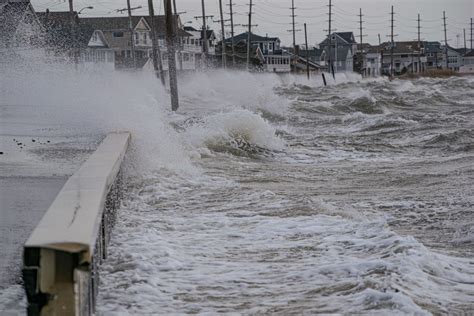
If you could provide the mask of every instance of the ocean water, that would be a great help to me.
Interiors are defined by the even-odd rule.
[[[395,315],[474,314],[474,78],[465,78],[402,80],[364,79],[352,74],[340,74],[325,88],[319,76],[307,81],[305,77],[218,71],[194,74],[180,79],[180,110],[172,114],[167,93],[151,74],[92,73],[48,65],[30,72],[26,78],[22,71],[10,71],[0,88],[6,104],[36,105],[35,119],[54,122],[58,133],[96,138],[115,130],[130,130],[134,136],[124,169],[127,187],[109,249],[109,256],[101,269],[98,315],[247,314],[274,314],[278,315],[323,313]],[[19,300],[18,308],[24,309],[21,286],[12,284],[0,296],[0,306]]]
[[[351,313],[374,314],[439,314],[474,313],[474,78],[422,79],[413,81],[368,79],[341,73],[329,87],[323,87],[318,77],[309,82],[302,77],[217,72],[192,76],[180,81],[181,107],[178,113],[165,115],[180,152],[171,165],[167,158],[162,165],[159,152],[146,158],[158,166],[145,171],[136,165],[129,170],[129,185],[110,247],[110,255],[103,267],[99,300],[99,314],[174,314],[195,313],[278,314]]]

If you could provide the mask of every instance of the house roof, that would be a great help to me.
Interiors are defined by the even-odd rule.
[[[377,53],[379,54],[382,48],[380,45],[376,45],[378,46],[370,46],[366,51],[366,53],[371,54]]]
[[[29,1],[16,1],[2,0],[0,3],[0,41],[5,43],[11,39],[15,34],[20,22],[23,20],[26,11],[30,9],[32,10]]]
[[[253,42],[263,42],[267,41],[271,42],[280,41],[278,37],[276,37],[260,36],[253,33],[250,33],[251,37],[250,41]],[[234,43],[237,43],[243,41],[243,42],[247,42],[248,38],[248,32],[245,32],[238,35],[234,36]],[[227,43],[231,43],[232,39],[227,37],[226,41]]]
[[[325,51],[322,49],[314,48],[312,49],[306,50],[300,49],[298,55],[301,57],[306,58],[308,55],[309,59],[319,59],[323,53]]]
[[[84,23],[90,25],[96,30],[109,31],[119,31],[128,32],[129,28],[129,21],[128,17],[96,17],[94,18],[89,17],[85,18],[80,18],[80,23]],[[165,36],[166,32],[166,21],[164,15],[156,15],[154,18],[154,25],[157,32],[158,36]],[[143,17],[147,23],[150,27],[152,24],[152,18],[149,16],[132,16],[132,22],[134,29]],[[181,29],[177,32],[180,37],[186,37],[191,36],[190,34]],[[173,19],[178,23],[179,15],[173,15]]]
[[[89,41],[94,31],[94,28],[87,24],[81,23],[76,12],[73,13],[77,24],[75,29],[77,41],[73,44],[73,39],[71,25],[71,16],[69,12],[65,11],[47,11],[45,12],[38,12],[37,15],[40,21],[46,29],[46,39],[48,44],[53,47],[66,49],[71,48],[74,44],[78,47],[87,47]]]
[[[419,52],[418,41],[401,41],[399,42],[394,42],[394,46],[393,50],[394,54],[412,54],[417,53]],[[386,42],[382,44],[382,46],[384,51],[387,52],[391,51],[390,46],[391,46],[391,42]],[[420,42],[421,46],[423,45],[422,41],[421,43]]]
[[[467,51],[468,53],[468,50],[464,48],[455,48],[449,45],[447,45],[448,49],[449,49],[458,53],[461,55],[464,55]]]
[[[354,38],[353,32],[336,32],[332,34],[337,34],[339,36],[343,39],[350,44],[356,43],[356,42]]]
[[[129,21],[128,17],[107,17],[79,18],[76,13],[77,25],[76,31],[79,39],[78,41],[79,47],[87,47],[89,41],[94,31],[99,30],[110,48],[126,48],[130,46],[131,35],[129,31]],[[67,47],[72,45],[71,26],[70,13],[66,11],[47,11],[38,13],[39,18],[48,29],[48,36],[51,44],[57,47]],[[164,37],[166,29],[165,24],[165,15],[155,16],[154,23],[158,36]],[[132,16],[132,24],[134,28],[138,25],[143,18],[149,26],[152,19],[148,16]],[[180,28],[178,33],[180,37],[187,37],[191,35]],[[175,21],[180,17],[174,14]],[[117,33],[122,33],[121,36],[113,36]]]
[[[472,50],[468,52],[463,56],[466,57],[474,57],[474,50]]]
[[[424,46],[425,53],[436,53],[441,51],[441,43],[439,42],[428,41],[424,41],[423,44],[423,48]]]
[[[356,44],[355,38],[354,37],[353,32],[335,32],[331,34],[334,36],[338,36],[335,38],[338,38],[342,40],[348,44],[348,45],[352,44]],[[328,40],[327,36],[320,44],[320,46],[327,46]]]

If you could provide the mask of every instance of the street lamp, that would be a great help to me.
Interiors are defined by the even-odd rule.
[[[79,10],[78,14],[81,14],[82,11],[86,9],[90,9],[91,10],[95,8],[92,6],[88,6],[86,7],[85,7]]]

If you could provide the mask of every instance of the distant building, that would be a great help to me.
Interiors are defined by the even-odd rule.
[[[381,46],[371,46],[367,48],[367,49],[364,55],[363,75],[367,77],[374,77],[382,75],[382,50]]]
[[[251,47],[251,55],[253,59],[253,64],[260,67],[263,71],[270,72],[285,73],[291,71],[291,65],[290,54],[280,47],[281,43],[280,39],[276,37],[261,36],[251,33],[250,39]],[[243,64],[247,57],[247,53],[248,31],[235,36],[233,40],[237,55],[236,58],[240,60],[239,63]],[[225,42],[226,44],[226,52],[231,52],[232,50],[232,38],[227,38]],[[228,53],[228,60],[232,61],[232,56]],[[219,54],[221,49],[219,43],[217,47]],[[261,58],[261,65],[257,62]]]
[[[422,43],[419,45],[418,41],[402,41],[398,42],[394,42],[393,55],[394,73],[397,75],[403,74],[408,72],[415,73],[421,72],[426,68],[425,65],[427,60],[425,56]],[[383,63],[383,74],[390,74],[391,62],[391,42],[386,42],[382,44],[381,43]]]
[[[132,41],[135,48],[135,56],[138,68],[141,68],[152,59],[152,38],[151,33],[152,27],[152,22],[150,16],[132,16],[132,33],[129,29],[129,21],[128,17],[111,17],[89,18],[81,18],[80,23],[88,26],[94,30],[87,46],[94,49],[107,48],[114,50],[116,68],[121,69],[127,69],[135,67],[132,52]],[[167,70],[168,64],[167,60],[168,56],[165,38],[166,29],[165,24],[165,16],[155,16],[154,21],[154,27],[161,53],[163,69]],[[178,70],[196,70],[196,65],[195,58],[196,52],[187,50],[184,46],[183,49],[176,49],[176,57]],[[179,16],[173,16],[178,27],[178,38],[182,41],[191,36],[189,33],[185,32]]]
[[[466,53],[463,57],[463,61],[462,65],[459,70],[459,73],[464,74],[474,74],[474,50]]]
[[[191,26],[185,26],[184,31],[190,36],[182,37],[182,44],[185,51],[192,52],[195,54],[196,64],[198,68],[202,66],[201,64],[204,50],[203,51],[204,37],[204,32],[201,30],[197,30]],[[207,42],[208,56],[214,59],[216,52],[216,40],[217,40],[215,32],[212,30],[207,30],[206,33]]]
[[[444,54],[441,47],[441,42],[425,41],[423,43],[424,51],[424,53],[427,59],[426,64],[426,69],[434,69],[441,68],[442,66],[443,58]]]
[[[77,60],[78,63],[87,68],[95,68],[99,67],[113,70],[115,67],[115,58],[114,51],[110,48],[105,46],[101,47],[89,47],[90,38],[94,33],[94,29],[90,26],[81,22],[76,12],[74,12],[72,20],[70,12],[64,11],[52,11],[46,10],[46,12],[38,12],[37,14],[45,30],[45,49],[50,55],[57,58],[66,57],[70,60]],[[74,20],[74,27],[71,25]]]
[[[332,61],[335,72],[354,72],[354,55],[357,49],[357,43],[355,40],[353,32],[336,32],[331,34],[331,42],[332,48],[329,47],[329,37],[319,44],[320,48],[325,51],[326,64],[330,60]],[[326,65],[326,69],[330,71],[329,67],[330,66]],[[328,53],[331,51],[331,54]]]
[[[448,69],[455,71],[459,71],[461,66],[462,66],[464,53],[468,52],[463,48],[455,48],[448,45],[447,44],[448,65]],[[443,55],[443,59],[442,68],[446,68],[446,63],[445,59],[446,53],[446,46],[442,46]]]

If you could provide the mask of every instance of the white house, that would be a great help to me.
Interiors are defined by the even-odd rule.
[[[474,74],[474,51],[470,51],[463,56],[463,62],[461,67],[460,65],[459,72],[461,74]]]
[[[262,63],[262,70],[267,72],[286,73],[291,71],[291,55],[280,47],[282,41],[277,37],[260,36],[253,33],[250,34],[250,41],[252,49],[252,52],[255,51],[258,58]],[[249,32],[245,32],[235,36],[234,37],[232,42],[232,38],[227,38],[225,42],[226,46],[229,51],[232,49],[232,44],[233,42],[237,56],[235,57],[245,60],[246,58],[247,44],[249,37]],[[218,49],[220,49],[220,45],[218,45]]]

